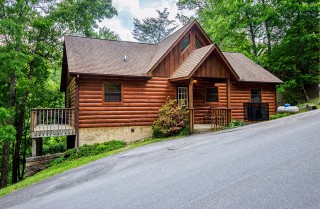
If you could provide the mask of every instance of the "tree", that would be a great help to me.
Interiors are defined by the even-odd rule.
[[[135,39],[139,41],[139,42],[156,44],[160,42],[168,36],[172,32],[177,28],[177,25],[175,24],[175,20],[168,20],[169,11],[168,13],[166,7],[163,11],[157,10],[155,11],[159,14],[157,18],[151,18],[153,17],[146,18],[141,21],[137,18],[134,18],[134,29],[132,33]]]
[[[287,83],[280,88],[282,92],[286,89],[300,89],[304,95],[305,99],[309,100],[305,87],[306,86],[319,83],[319,23],[318,9],[320,5],[319,1],[311,0],[293,0],[289,1],[277,0],[213,0],[179,0],[177,3],[179,9],[191,9],[196,11],[198,20],[212,40],[220,46],[223,50],[241,52],[253,59],[267,69],[277,75]]]
[[[61,67],[62,47],[62,35],[69,34],[91,36],[96,36],[98,27],[97,22],[105,18],[110,18],[117,13],[114,7],[112,7],[111,0],[77,0],[25,1],[18,0],[14,1],[0,0],[0,76],[0,95],[2,99],[0,103],[6,110],[12,110],[11,116],[6,122],[5,126],[9,127],[14,126],[16,135],[12,143],[12,149],[10,152],[10,143],[4,140],[2,152],[1,169],[1,187],[5,187],[8,183],[8,172],[10,153],[12,153],[12,182],[15,183],[21,178],[20,171],[22,139],[29,121],[27,113],[31,107],[41,107],[48,104],[39,98],[48,93],[48,81],[58,82],[50,77]],[[62,101],[62,96],[57,93],[51,95],[51,102],[55,105],[54,99]],[[108,31],[104,29],[105,37]],[[5,138],[2,134],[0,138]],[[64,102],[57,102],[61,104]]]

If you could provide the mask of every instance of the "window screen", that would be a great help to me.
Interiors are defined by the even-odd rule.
[[[218,87],[206,87],[206,102],[216,102],[220,101],[218,99]]]
[[[121,83],[105,83],[104,86],[104,102],[121,102]]]

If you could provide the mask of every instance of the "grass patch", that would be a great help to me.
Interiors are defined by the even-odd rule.
[[[286,117],[292,115],[291,113],[276,113],[278,114],[270,115],[269,119],[272,120],[278,119],[279,118]]]
[[[122,152],[128,150],[138,147],[153,143],[170,140],[183,137],[181,136],[174,136],[176,137],[158,138],[150,138],[143,140],[138,141],[125,145],[124,142],[115,141],[111,144],[117,149],[111,150],[106,149],[100,153],[94,153],[97,151],[92,151],[93,149],[87,147],[90,146],[94,146],[98,147],[98,145],[86,145],[85,151],[81,155],[86,152],[85,156],[76,156],[76,154],[73,155],[73,158],[63,160],[55,161],[50,164],[50,167],[34,175],[35,176],[28,177],[21,181],[15,184],[6,187],[0,190],[0,197],[11,193],[23,188],[39,182],[53,176],[61,173],[68,170],[81,166],[102,158]],[[121,143],[123,146],[120,147]],[[88,154],[91,152],[92,155]],[[105,142],[101,144],[106,144]]]

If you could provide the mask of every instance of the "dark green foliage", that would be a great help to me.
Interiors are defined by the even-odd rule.
[[[43,151],[42,149],[43,155],[50,154],[61,153],[66,151],[66,137],[50,137],[48,138],[44,138],[43,141]]]
[[[242,126],[245,124],[244,122],[239,120],[235,120],[233,119],[229,125],[229,128],[234,128]]]
[[[179,133],[184,134],[186,134],[186,130],[183,128],[187,128],[189,120],[189,112],[187,108],[182,106],[182,103],[178,104],[176,100],[168,99],[168,101],[163,105],[159,111],[159,117],[154,123],[152,127],[153,131],[153,137],[157,138],[162,137],[166,137],[170,136],[179,135]]]
[[[231,51],[240,52],[251,58],[284,81],[286,83],[279,87],[281,92],[285,97],[286,102],[295,102],[300,99],[293,93],[298,91],[305,97],[305,101],[310,99],[308,93],[305,89],[306,86],[320,83],[319,71],[320,67],[319,63],[320,51],[319,14],[320,2],[315,0],[292,0],[288,1],[266,0],[251,0],[245,1],[223,0],[178,0],[177,5],[179,9],[187,9],[194,10],[200,23],[206,32],[215,43],[224,51]]]
[[[101,28],[97,34],[98,28],[97,22],[101,21],[105,18],[110,18],[117,14],[116,10],[112,5],[112,0],[67,0],[33,1],[14,1],[0,0],[0,106],[6,108],[10,113],[9,120],[1,121],[0,128],[0,141],[5,140],[6,142],[0,144],[3,148],[2,150],[1,169],[1,180],[0,187],[5,187],[11,181],[7,179],[9,171],[12,171],[12,182],[15,183],[23,178],[24,166],[25,158],[29,156],[30,144],[30,118],[29,114],[31,108],[64,107],[64,96],[59,90],[61,64],[63,41],[63,35],[67,34],[76,35],[82,35],[94,37],[116,38],[116,35],[106,28]],[[55,150],[61,150],[62,146],[58,145],[53,149],[45,147],[45,152],[52,152]],[[10,138],[11,142],[7,142]]]
[[[278,114],[270,115],[270,118],[268,119],[272,120],[284,117],[291,115],[290,113],[276,113]]]
[[[52,165],[60,163],[67,160],[71,160],[78,159],[82,157],[94,156],[95,155],[118,149],[125,147],[125,142],[123,141],[111,140],[113,141],[110,141],[99,144],[98,143],[90,145],[86,145],[86,144],[77,148],[70,149],[65,152],[61,157],[53,161],[50,165]]]
[[[157,10],[155,11],[159,14],[157,18],[146,18],[141,21],[137,18],[134,18],[134,29],[132,33],[134,38],[140,42],[145,43],[151,43],[156,44],[160,42],[164,39],[176,29],[177,27],[175,24],[175,20],[168,20],[169,11],[168,13],[166,7],[163,11]]]

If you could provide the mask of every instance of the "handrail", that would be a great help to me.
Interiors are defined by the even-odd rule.
[[[31,137],[34,138],[47,137],[54,136],[75,135],[75,109],[71,108],[44,108],[42,109],[31,109],[31,123],[30,127]]]
[[[224,127],[228,127],[231,121],[232,115],[232,108],[212,107],[201,107],[197,108],[194,108],[193,113],[194,115],[196,111],[206,110],[203,116],[205,121],[205,119],[208,119],[210,122],[211,126],[211,130],[220,130],[226,128]],[[193,121],[194,123],[194,118]]]

